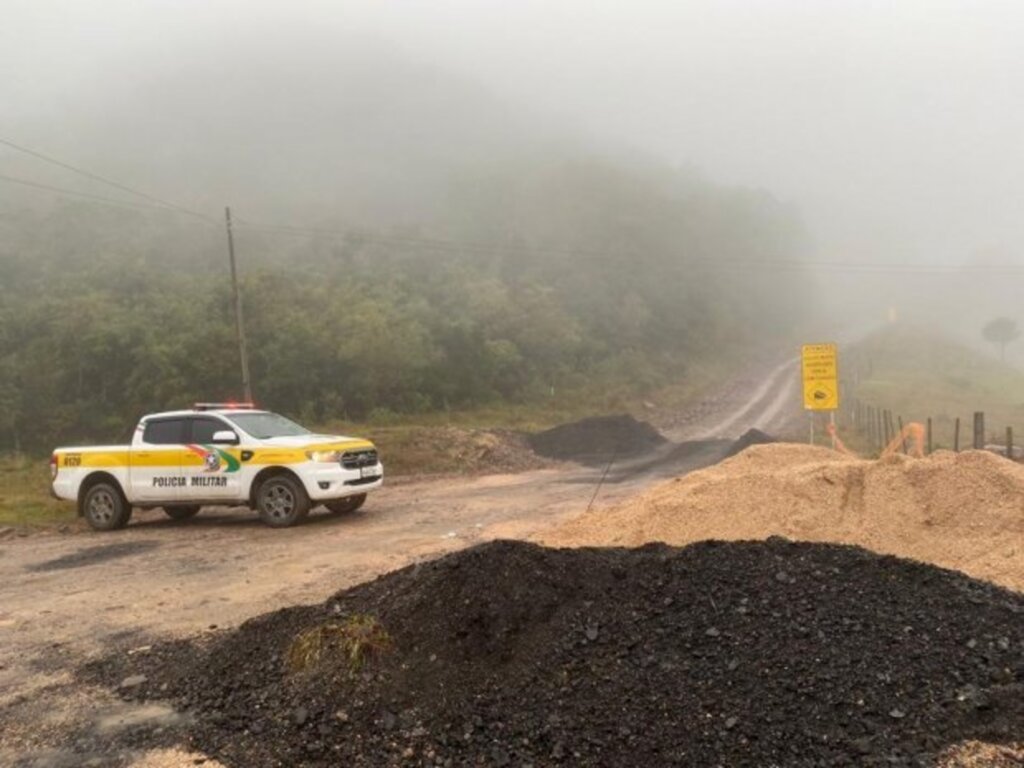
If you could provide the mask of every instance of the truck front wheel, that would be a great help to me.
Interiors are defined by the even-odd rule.
[[[81,511],[87,522],[94,530],[107,531],[123,528],[127,524],[131,514],[131,508],[118,488],[110,483],[99,482],[89,488],[82,497]]]
[[[257,510],[264,523],[273,527],[286,527],[294,525],[306,517],[310,508],[310,501],[306,492],[299,482],[288,475],[283,474],[270,477],[261,484],[256,495]]]

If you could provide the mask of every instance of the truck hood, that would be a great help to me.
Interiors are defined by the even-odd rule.
[[[290,436],[269,438],[259,441],[268,447],[299,448],[350,442],[355,443],[367,443],[365,439],[338,435],[309,435]]]

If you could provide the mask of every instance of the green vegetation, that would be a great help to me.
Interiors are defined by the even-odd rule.
[[[50,496],[49,487],[50,480],[49,469],[45,461],[9,457],[0,457],[0,526],[14,526],[21,527],[44,526],[74,520],[76,512],[73,505],[59,502]]]
[[[238,227],[237,240],[257,402],[311,424],[389,421],[455,412],[606,411],[682,381],[692,391],[702,371],[792,327],[792,297],[803,289],[799,271],[766,269],[775,261],[790,261],[801,243],[791,212],[762,193],[722,189],[683,173],[581,160],[471,178],[453,188],[447,214],[435,226],[449,241],[429,241],[408,230],[339,236],[326,223],[322,234]],[[238,396],[238,367],[222,228],[158,211],[127,211],[89,203],[59,204],[47,211],[28,208],[0,219],[0,448],[42,455],[59,443],[125,441],[140,413]],[[743,269],[715,267],[719,258]],[[450,242],[486,243],[459,248]]]
[[[974,411],[985,411],[988,437],[993,442],[1001,444],[1005,439],[1005,427],[1013,426],[1015,443],[1024,443],[1024,373],[989,356],[962,345],[913,327],[895,326],[876,333],[853,349],[843,364],[845,374],[853,382],[851,394],[867,404],[889,409],[906,423],[913,421],[924,423],[928,417],[933,418],[934,446],[949,448],[953,446],[955,418],[961,418],[960,446],[970,446],[972,437],[972,415]]]

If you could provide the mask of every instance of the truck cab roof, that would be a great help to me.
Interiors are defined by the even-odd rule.
[[[197,403],[192,409],[169,411],[148,414],[142,417],[141,421],[158,418],[168,418],[190,416],[209,413],[227,416],[245,413],[269,413],[264,410],[256,408],[249,404]]]

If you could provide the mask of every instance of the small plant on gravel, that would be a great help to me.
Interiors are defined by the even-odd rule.
[[[356,614],[340,622],[333,622],[313,627],[302,632],[293,640],[286,654],[286,662],[290,671],[299,672],[307,670],[327,659],[343,658],[351,671],[358,671],[368,659],[379,656],[391,649],[392,645],[391,637],[381,623],[372,615]]]

